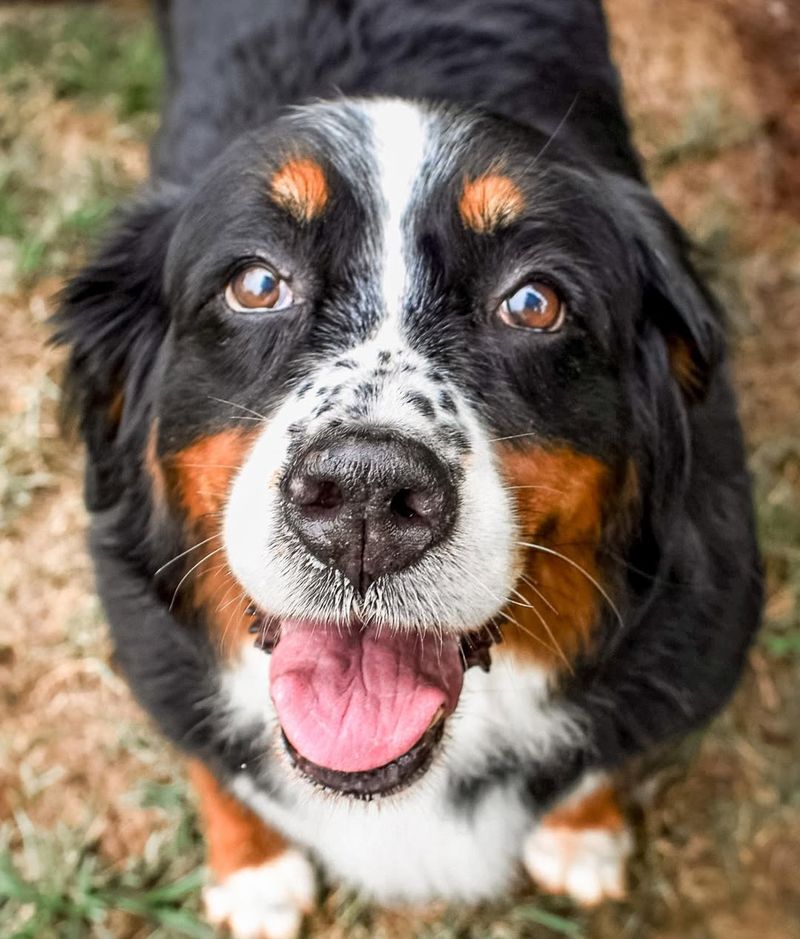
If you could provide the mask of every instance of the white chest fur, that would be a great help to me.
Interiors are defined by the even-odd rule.
[[[448,805],[440,787],[425,779],[416,791],[392,802],[354,803],[335,805],[331,799],[312,799],[287,813],[243,779],[236,784],[236,792],[269,822],[312,852],[334,879],[350,883],[381,903],[423,902],[439,897],[472,901],[498,894],[508,886],[516,871],[525,835],[530,827],[530,816],[516,794],[497,789],[471,813],[456,812]]]

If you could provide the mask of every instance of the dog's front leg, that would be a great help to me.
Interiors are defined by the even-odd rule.
[[[204,898],[207,918],[214,924],[227,927],[235,939],[294,939],[299,934],[303,918],[313,908],[316,890],[314,870],[306,857],[263,823],[255,814],[222,788],[216,779],[204,765],[196,761],[190,764],[190,776],[199,798],[199,807],[207,843],[208,863],[214,882],[205,889]]]
[[[593,774],[588,776],[561,802],[542,818],[526,840],[523,855],[524,864],[530,876],[539,887],[548,892],[569,895],[577,904],[594,905],[606,899],[619,899],[624,896],[626,868],[633,846],[633,841],[626,821],[620,809],[616,793],[606,776]]]

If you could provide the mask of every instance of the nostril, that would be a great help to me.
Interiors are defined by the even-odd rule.
[[[419,514],[414,507],[414,491],[407,489],[400,489],[392,498],[390,502],[390,509],[393,515],[406,519],[416,518]]]
[[[328,509],[333,509],[338,508],[342,505],[344,498],[342,491],[338,485],[332,480],[324,480],[319,483],[319,493],[314,503],[316,507]]]
[[[395,494],[390,503],[390,510],[395,518],[422,523],[430,528],[434,528],[438,525],[443,513],[442,496],[434,490],[426,489],[402,489]]]
[[[297,507],[309,510],[325,510],[338,509],[344,501],[343,493],[337,483],[332,480],[322,479],[317,479],[307,476],[295,476],[289,480],[287,488],[287,495],[290,501]]]

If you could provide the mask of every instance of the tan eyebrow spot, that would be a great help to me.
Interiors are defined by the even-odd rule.
[[[488,173],[465,183],[459,203],[459,209],[463,222],[475,232],[483,234],[490,233],[500,226],[513,220],[522,212],[524,205],[524,198],[519,188],[509,177],[499,174]]]
[[[300,222],[307,222],[320,215],[324,210],[329,198],[328,186],[323,169],[317,162],[309,158],[299,158],[290,160],[274,173],[271,182],[272,197]]]

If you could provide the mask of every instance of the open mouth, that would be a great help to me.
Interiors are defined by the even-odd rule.
[[[397,792],[422,775],[429,768],[447,719],[458,703],[465,670],[473,665],[490,668],[490,645],[499,638],[495,629],[488,628],[461,636],[401,632],[373,627],[288,619],[278,622],[266,619],[252,628],[259,633],[255,644],[271,653],[270,672],[271,695],[281,727],[286,751],[296,768],[315,783],[339,793],[365,799]]]

